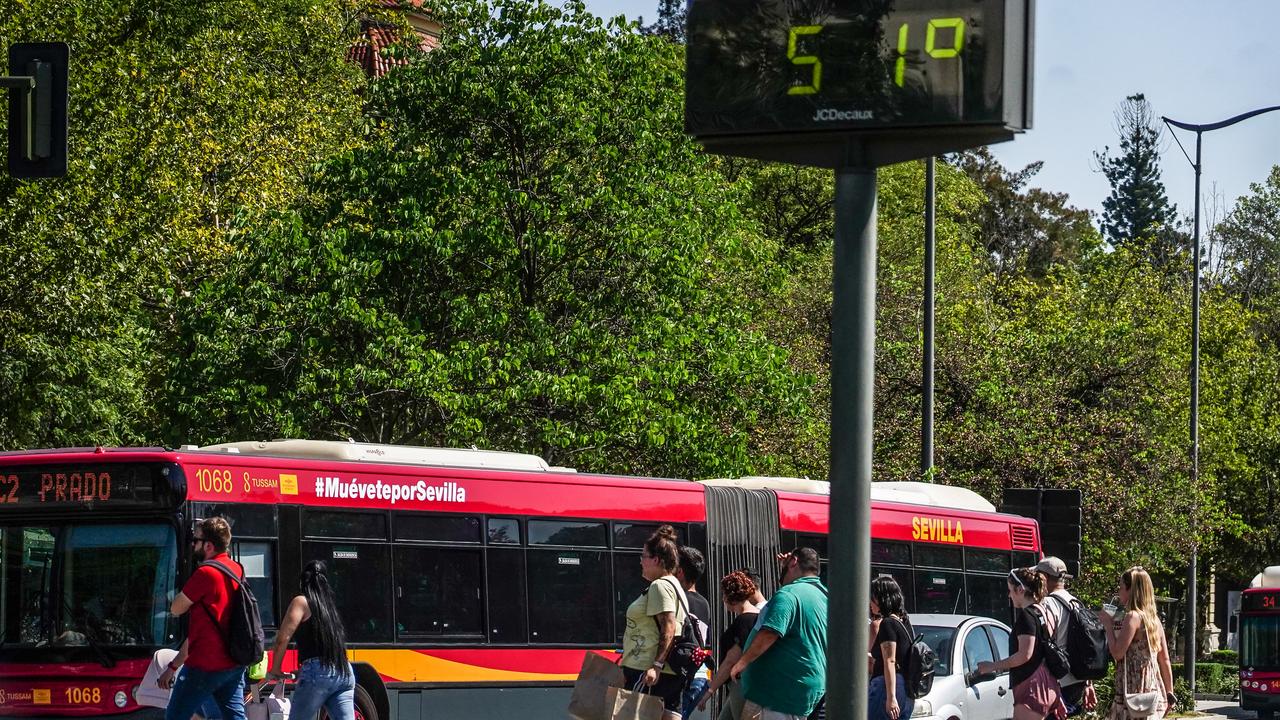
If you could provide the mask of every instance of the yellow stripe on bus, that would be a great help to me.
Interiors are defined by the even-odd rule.
[[[360,649],[348,651],[352,661],[368,663],[380,674],[398,681],[442,682],[541,681],[574,681],[577,674],[556,674],[523,672],[488,668],[447,660],[411,650]]]

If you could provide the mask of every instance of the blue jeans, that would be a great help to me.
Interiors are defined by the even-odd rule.
[[[869,685],[868,709],[867,716],[868,720],[888,720],[885,710],[885,703],[887,694],[883,674],[871,679]],[[900,718],[910,718],[913,712],[914,702],[908,694],[904,677],[899,672],[895,684],[895,692],[899,707]]]
[[[315,718],[322,704],[327,710],[330,720],[354,720],[354,674],[349,662],[341,671],[322,664],[319,658],[311,658],[302,663],[296,674],[298,681],[290,697],[289,717],[304,719]]]
[[[683,692],[681,710],[681,715],[683,720],[687,720],[696,709],[698,703],[709,684],[709,680],[704,677],[694,677],[690,682]]]
[[[187,720],[211,698],[216,703],[222,720],[246,720],[243,705],[245,667],[237,667],[220,671],[205,671],[184,665],[177,676],[165,712],[165,720]]]

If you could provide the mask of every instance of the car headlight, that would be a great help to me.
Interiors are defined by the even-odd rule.
[[[914,701],[914,705],[912,717],[922,717],[931,716],[933,713],[931,702],[927,700],[919,699]]]

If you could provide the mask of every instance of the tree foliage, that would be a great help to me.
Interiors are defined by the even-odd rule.
[[[769,465],[754,439],[782,419],[801,417],[808,385],[751,325],[755,309],[780,279],[770,268],[771,247],[736,210],[741,198],[681,131],[681,68],[679,48],[619,24],[604,25],[575,2],[560,8],[524,0],[460,3],[447,13],[441,47],[381,80],[371,95],[364,147],[330,161],[311,181],[320,202],[278,215],[270,224],[245,227],[228,270],[202,286],[182,308],[184,355],[172,387],[182,435],[207,441],[230,436],[294,435],[430,445],[480,445],[538,452],[551,461],[587,468],[680,476],[737,473]]]
[[[1176,207],[1169,202],[1161,177],[1159,165],[1161,130],[1152,107],[1141,93],[1127,97],[1116,113],[1116,129],[1120,137],[1119,153],[1112,157],[1110,146],[1095,154],[1095,159],[1113,189],[1103,202],[1102,232],[1113,246],[1138,246],[1156,265],[1169,266],[1187,245],[1185,236],[1177,231]]]

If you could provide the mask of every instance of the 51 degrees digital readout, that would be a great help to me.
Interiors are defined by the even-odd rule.
[[[935,59],[957,58],[964,49],[965,19],[957,17],[928,19],[925,31],[924,53]],[[817,36],[825,27],[821,25],[792,26],[788,33],[787,56],[791,63],[798,66],[811,66],[811,78],[807,84],[794,85],[788,89],[787,95],[808,95],[817,94],[821,91],[822,73],[822,59],[817,55],[801,54],[798,47],[805,36]],[[899,87],[904,87],[909,43],[911,35],[910,23],[904,22],[898,27],[894,83]],[[938,46],[939,30],[953,30],[950,46]]]

